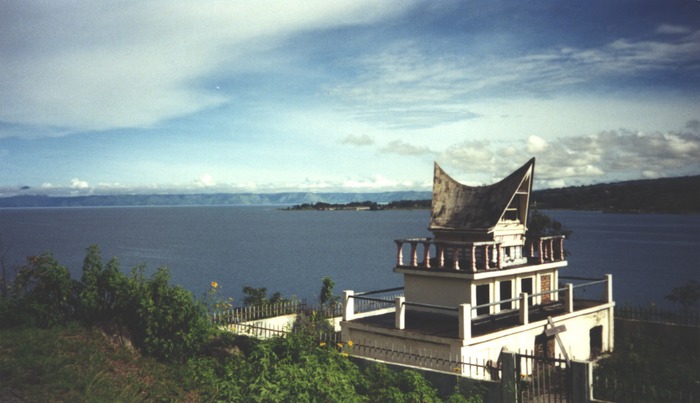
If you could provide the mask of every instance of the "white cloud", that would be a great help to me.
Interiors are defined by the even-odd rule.
[[[617,88],[621,79],[638,79],[658,85],[657,73],[683,74],[686,80],[699,77],[697,67],[700,62],[700,31],[691,31],[672,26],[661,26],[658,32],[665,33],[672,31],[679,35],[670,38],[666,35],[647,35],[644,40],[625,38],[616,39],[597,47],[554,46],[520,54],[499,54],[499,48],[489,49],[492,53],[476,52],[444,52],[436,55],[432,44],[413,41],[400,42],[347,62],[358,73],[329,90],[330,95],[347,106],[354,118],[400,128],[434,127],[449,122],[483,118],[483,113],[476,105],[484,99],[502,99],[503,95],[533,100],[568,94],[574,89],[586,92],[593,88]]]
[[[195,181],[196,185],[200,187],[211,187],[216,185],[216,183],[211,175],[207,173],[204,173],[200,178]]]
[[[88,189],[89,185],[87,181],[81,180],[76,178],[72,178],[71,181],[70,188],[72,189],[79,190]]]
[[[536,135],[533,135],[527,138],[527,146],[528,152],[534,154],[539,153],[544,151],[548,148],[548,144],[546,140]]]
[[[394,140],[382,147],[381,151],[388,153],[403,155],[423,155],[431,153],[430,149],[426,147],[416,146],[405,142],[400,140]]]
[[[450,172],[465,176],[462,180],[473,184],[490,183],[503,177],[532,157],[536,157],[536,175],[539,185],[560,187],[562,186],[648,177],[664,177],[700,174],[700,134],[683,132],[660,132],[646,133],[621,129],[589,135],[562,137],[546,141],[536,136],[530,136],[514,144],[488,140],[472,141],[446,145],[442,151],[435,152],[437,161]]]
[[[656,33],[663,34],[673,35],[686,34],[693,32],[689,27],[680,25],[663,24],[656,28]]]
[[[365,146],[374,144],[374,140],[367,135],[354,135],[350,134],[341,141],[342,144],[348,144],[358,146]]]
[[[271,0],[253,2],[196,1],[104,3],[85,1],[66,3],[50,3],[12,2],[3,4],[3,8],[12,11],[0,16],[3,32],[0,83],[3,95],[0,99],[0,121],[78,131],[131,127],[147,127],[165,119],[186,115],[224,103],[230,96],[195,83],[214,71],[255,71],[265,60],[252,56],[278,44],[294,33],[337,26],[363,24],[397,16],[412,3],[395,1],[378,3],[367,0],[348,2],[300,1],[277,2]],[[251,66],[250,60],[260,61]]]

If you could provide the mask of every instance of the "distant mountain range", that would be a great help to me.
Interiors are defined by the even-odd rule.
[[[321,203],[342,204],[357,201],[372,201],[378,203],[388,203],[393,201],[423,199],[431,199],[431,192],[423,191],[402,191],[400,192],[361,193],[318,193],[296,192],[274,193],[228,193],[206,194],[176,194],[120,195],[62,196],[26,195],[0,198],[0,208],[5,207],[98,207],[121,206],[200,206],[223,205],[275,205],[284,206]]]
[[[0,198],[0,208],[25,207],[102,207],[125,206],[200,206],[223,205],[271,205],[288,206],[319,203],[338,204],[367,201],[383,204],[400,201],[417,200],[429,200],[432,192],[424,191],[399,191],[401,192],[353,193],[313,193],[305,192],[188,194],[114,195],[102,195],[63,197],[40,195],[25,195]],[[542,190],[533,192],[533,201],[539,209],[572,209],[629,212],[653,212],[700,213],[700,176],[696,176],[630,181]]]

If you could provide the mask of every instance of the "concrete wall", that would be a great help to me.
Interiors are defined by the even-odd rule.
[[[400,351],[410,351],[417,355],[422,355],[445,358],[454,357],[464,360],[468,359],[497,362],[502,349],[513,351],[532,352],[535,347],[535,338],[543,333],[549,326],[548,321],[544,320],[464,340],[440,337],[414,332],[350,322],[343,322],[343,341],[351,340],[356,344],[373,346],[378,350],[356,351],[351,353],[362,356],[391,361],[392,355],[386,355],[381,349]],[[559,316],[554,318],[555,326],[564,325],[567,329],[559,335],[563,345],[570,359],[587,360],[591,356],[590,329],[601,325],[602,335],[602,351],[610,351],[613,347],[614,326],[612,312],[614,304],[604,305]],[[563,354],[562,348],[555,341],[554,346],[555,355]]]
[[[602,326],[602,351],[609,351],[612,347],[610,340],[613,336],[614,328],[611,313],[612,308],[599,309],[593,308],[553,318],[555,325],[563,325],[567,328],[559,336],[570,359],[587,360],[591,355],[589,331],[596,326]],[[540,321],[523,326],[473,338],[462,349],[462,355],[477,358],[481,358],[496,361],[503,347],[510,351],[533,351],[535,347],[535,338],[543,334],[546,328],[550,327],[547,321]],[[564,354],[561,348],[555,340],[554,345],[555,355]]]
[[[457,278],[404,274],[404,293],[406,301],[454,307],[464,303],[469,303],[471,298],[471,292],[469,280]],[[411,307],[410,309],[423,310],[430,310],[426,308]]]

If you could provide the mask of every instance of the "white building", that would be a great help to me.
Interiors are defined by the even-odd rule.
[[[567,265],[564,249],[564,236],[525,237],[535,164],[534,158],[500,182],[488,186],[472,187],[461,184],[450,177],[436,163],[429,229],[435,237],[396,240],[397,256],[394,271],[403,275],[403,295],[392,300],[383,310],[361,312],[360,303],[381,304],[381,299],[370,295],[399,289],[362,292],[345,291],[345,314],[341,324],[342,336],[354,356],[444,370],[450,362],[478,362],[497,367],[501,350],[529,352],[546,357],[562,356],[583,361],[600,352],[613,350],[613,320],[612,277],[608,275],[602,279],[565,278],[559,274]],[[470,371],[453,368],[469,377]],[[483,371],[478,377],[489,377],[489,371]]]

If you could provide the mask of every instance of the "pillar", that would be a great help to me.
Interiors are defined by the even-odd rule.
[[[344,309],[343,320],[348,321],[353,320],[354,316],[354,290],[344,290],[343,293]]]
[[[401,296],[395,298],[395,328],[401,330],[405,329],[405,297]]]
[[[521,296],[520,303],[519,316],[519,320],[521,325],[527,325],[529,322],[529,315],[528,310],[529,312],[528,299],[528,293],[521,293],[520,296]]]
[[[395,242],[397,246],[397,260],[396,265],[398,266],[402,266],[403,264],[403,253],[402,251],[403,245],[401,241],[395,241]]]
[[[570,313],[574,312],[573,288],[573,283],[568,283],[566,284],[567,292],[567,297],[565,306],[568,313]]]
[[[423,254],[424,262],[423,260],[425,268],[430,268],[430,243],[428,242],[422,242],[423,247],[424,249]]]
[[[499,359],[501,363],[502,367],[501,371],[502,375],[501,388],[502,386],[501,395],[501,401],[505,403],[517,403],[517,384],[519,375],[516,371],[516,354],[502,349]]]
[[[565,258],[564,245],[563,247],[564,242],[564,238],[563,236],[559,238],[559,246],[560,256],[560,260],[564,260]]]
[[[485,266],[484,269],[487,270],[488,270],[490,266],[490,262],[491,258],[489,250],[489,245],[484,245],[484,262]]]
[[[459,309],[458,315],[459,319],[459,338],[463,340],[471,339],[471,304],[466,303],[464,304],[460,304],[458,309]]]
[[[410,244],[411,248],[410,265],[411,266],[413,267],[417,266],[417,242],[411,240]]]
[[[477,271],[476,262],[476,248],[474,244],[471,244],[471,268],[472,272],[476,272]]]
[[[613,291],[612,276],[611,274],[607,274],[605,275],[606,281],[606,300],[609,304],[613,302]]]
[[[501,243],[496,245],[497,255],[497,268],[500,269],[503,267],[503,252]]]

